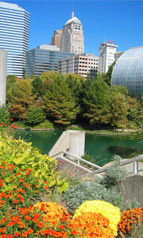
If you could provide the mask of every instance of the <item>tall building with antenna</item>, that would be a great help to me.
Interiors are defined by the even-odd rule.
[[[66,52],[78,54],[83,54],[84,52],[84,39],[82,26],[81,22],[78,18],[74,16],[74,10],[72,10],[72,15],[71,19],[68,20],[65,24],[62,30],[62,34],[61,38],[60,49],[62,52]]]

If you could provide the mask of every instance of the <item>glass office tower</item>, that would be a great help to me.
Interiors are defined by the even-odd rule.
[[[7,75],[11,74],[16,76],[20,78],[22,78],[24,70],[26,53],[28,49],[29,39],[29,13],[22,8],[16,4],[3,2],[0,2],[0,48],[1,48],[7,51]]]
[[[43,72],[48,71],[58,71],[58,61],[64,58],[75,55],[74,53],[61,52],[60,50],[61,49],[56,46],[52,45],[48,45],[44,44],[44,45],[39,46],[36,48],[31,50],[26,53],[26,65],[25,70],[26,74],[30,77],[31,75],[38,76],[42,74]]]

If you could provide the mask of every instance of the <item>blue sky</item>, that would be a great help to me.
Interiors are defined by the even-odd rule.
[[[104,0],[105,1],[99,0],[72,0],[74,1],[66,0],[61,1],[59,0],[55,1],[45,0],[41,1],[37,0],[27,0],[23,1],[21,0],[17,1],[9,0],[4,1],[9,2],[17,4],[26,10],[30,13],[30,21],[29,44],[29,49],[32,49],[42,44],[49,44],[54,31],[62,28],[66,21],[70,19],[71,17],[72,8],[74,7],[75,16],[82,22],[83,28],[84,37],[85,53],[92,53],[98,56],[98,52],[99,46],[101,42],[107,41],[107,39],[115,41],[118,46],[117,51],[124,51],[129,49],[129,48],[143,45],[143,1],[133,1],[125,0],[127,1],[119,0],[121,1],[114,0],[110,1]]]

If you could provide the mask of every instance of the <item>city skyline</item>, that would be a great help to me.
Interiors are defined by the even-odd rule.
[[[53,1],[45,0],[41,1],[29,0],[21,1],[7,0],[3,2],[15,3],[30,13],[30,21],[29,44],[29,50],[33,49],[40,45],[44,44],[48,44],[51,42],[51,38],[55,30],[59,30],[63,28],[64,24],[71,18],[72,8],[74,8],[75,15],[81,22],[83,26],[85,53],[92,53],[98,56],[98,52],[100,44],[108,40],[114,41],[118,46],[117,51],[125,51],[132,47],[140,46],[143,45],[143,32],[141,31],[141,27],[143,23],[142,13],[143,9],[143,1],[93,1],[95,0],[87,1],[78,0],[70,1],[59,1],[61,0]]]

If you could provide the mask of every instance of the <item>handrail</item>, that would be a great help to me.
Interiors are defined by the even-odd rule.
[[[103,168],[99,166],[90,162],[79,157],[68,152],[63,150],[62,152],[65,154],[69,155],[77,159],[78,160],[78,164],[80,164],[80,161],[85,163],[96,168],[100,169]]]
[[[64,151],[62,151],[58,153],[53,156],[54,157],[59,156],[57,155],[62,154],[62,158],[64,154],[66,154],[73,157],[74,158],[78,160],[77,164],[78,163],[80,166],[80,162],[83,162],[89,165],[98,169],[98,170],[91,171],[88,176],[92,176],[97,174],[105,172],[106,170],[112,166],[113,165],[108,166],[104,168],[90,162],[79,157],[68,152],[63,150]],[[121,166],[122,166],[133,163],[133,171],[129,173],[133,173],[136,174],[141,171],[143,171],[143,170],[139,169],[138,162],[140,160],[142,160],[143,162],[143,155],[139,155],[139,156],[134,157],[130,159],[128,159],[125,161],[121,161]],[[73,161],[72,158],[71,161]]]
[[[77,162],[80,166],[80,162],[83,162],[89,165],[98,169],[101,169],[102,167],[92,163],[77,156],[72,154],[69,152],[62,150],[63,151],[59,152],[52,157],[56,157],[60,154],[62,154],[63,157],[63,154],[67,154],[67,155],[71,156],[77,160],[79,161]]]
[[[139,172],[138,165],[138,161],[141,160],[143,161],[143,155],[140,155],[133,158],[129,159],[128,159],[125,161],[121,161],[121,166],[126,165],[132,163],[133,163],[133,173],[137,174]],[[89,176],[93,176],[94,174],[98,174],[104,172],[113,165],[109,165],[111,166],[107,166],[106,168],[102,168],[98,170],[96,170],[90,173]]]

